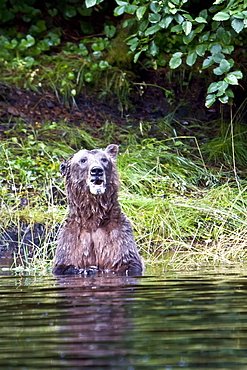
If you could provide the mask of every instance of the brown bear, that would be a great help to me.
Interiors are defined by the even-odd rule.
[[[144,269],[142,259],[138,252],[134,239],[130,222],[121,210],[118,200],[119,181],[116,166],[116,160],[118,153],[118,145],[111,144],[104,150],[81,150],[72,156],[68,161],[61,164],[61,172],[66,178],[66,188],[69,207],[69,213],[64,225],[60,230],[55,257],[55,264],[52,272],[57,275],[62,274],[81,273],[87,275],[95,271],[104,272],[116,272],[128,275],[140,275]]]

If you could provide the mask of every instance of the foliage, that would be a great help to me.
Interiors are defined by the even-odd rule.
[[[80,91],[82,86],[93,83],[102,71],[109,70],[115,64],[124,68],[119,59],[126,60],[126,67],[131,68],[131,59],[136,62],[140,59],[146,68],[157,68],[165,66],[172,70],[185,65],[201,72],[210,71],[212,81],[207,88],[206,106],[210,107],[218,98],[221,103],[232,103],[234,96],[234,88],[244,76],[236,62],[235,49],[244,46],[247,23],[246,0],[216,0],[213,4],[205,8],[196,0],[166,0],[162,1],[134,0],[116,0],[116,6],[114,12],[116,20],[112,21],[113,5],[103,0],[88,0],[84,3],[76,0],[64,0],[57,2],[53,1],[43,4],[35,0],[25,0],[21,2],[14,0],[3,0],[0,5],[0,66],[8,70],[11,68],[13,73],[25,69],[31,70],[28,80],[32,88],[32,72],[36,75],[37,66],[43,63],[44,58],[61,52],[67,56],[75,56],[81,61],[81,65],[63,74],[63,67],[61,66],[62,77],[58,83],[58,91],[66,100],[71,99],[74,103],[74,98]],[[127,52],[121,53],[116,50],[122,45],[122,40],[118,40],[119,32],[116,26],[118,21],[128,30],[125,35],[132,59],[121,56]],[[97,23],[93,22],[97,13],[101,17],[102,24],[96,31]],[[71,23],[76,29],[77,34],[68,40],[67,33],[71,33]],[[122,21],[124,15],[126,19]]]
[[[3,0],[0,5],[0,67],[2,71],[2,80],[14,82],[17,86],[24,83],[24,88],[41,89],[45,83],[56,91],[57,97],[62,96],[65,102],[71,101],[75,103],[74,97],[81,92],[82,88],[98,81],[100,74],[111,68],[110,64],[104,59],[110,44],[110,39],[114,37],[116,29],[111,23],[105,22],[101,35],[94,37],[94,30],[89,21],[92,10],[87,8],[79,1],[62,0],[58,3],[52,2],[43,5],[35,1],[26,0],[21,3],[15,0],[10,1],[12,6],[10,8],[7,0]],[[65,41],[66,33],[62,26],[69,28],[69,23],[72,19],[76,19],[76,25],[84,37],[77,37],[76,42]]]
[[[236,37],[247,25],[247,11],[245,11],[246,6],[243,1],[230,1],[216,0],[209,9],[203,9],[197,14],[193,14],[193,10],[190,6],[187,12],[185,8],[186,0],[181,2],[176,0],[170,2],[165,2],[159,3],[154,1],[149,4],[142,1],[137,1],[131,11],[135,16],[138,21],[138,32],[131,36],[128,41],[131,50],[135,52],[134,60],[137,60],[142,52],[146,52],[146,54],[155,58],[158,64],[164,64],[166,60],[165,53],[173,53],[168,65],[173,69],[177,68],[182,64],[183,58],[186,64],[191,67],[199,60],[201,65],[201,69],[212,68],[215,76],[223,77],[222,81],[217,79],[209,86],[206,104],[209,108],[218,98],[222,103],[230,102],[234,96],[230,85],[238,85],[238,80],[242,78],[242,72],[238,70],[233,70],[234,64],[234,60],[230,57],[233,53]],[[124,11],[130,12],[127,1],[124,5],[120,0],[121,5],[114,10],[117,15],[124,6]]]
[[[136,31],[128,38],[127,43],[134,54],[135,63],[143,53],[155,67],[167,65],[168,59],[167,54],[172,54],[168,64],[171,69],[177,69],[183,62],[190,67],[195,65],[199,70],[210,69],[214,75],[214,81],[209,86],[207,91],[206,106],[210,107],[218,98],[221,103],[231,103],[234,96],[232,86],[238,85],[243,76],[242,72],[234,67],[235,62],[233,58],[234,46],[244,45],[244,38],[247,21],[246,1],[230,0],[217,0],[208,8],[200,10],[197,15],[193,8],[199,9],[197,1],[179,0],[151,1],[136,0],[132,1],[126,0],[116,0],[118,6],[115,9],[115,16],[120,16],[126,13],[132,16],[124,22],[124,26],[132,26]],[[97,2],[89,0],[85,2],[89,8]]]

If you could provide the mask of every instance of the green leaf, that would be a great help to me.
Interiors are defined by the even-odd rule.
[[[156,23],[160,21],[161,17],[161,15],[159,14],[149,13],[149,14],[148,18],[151,23]]]
[[[87,8],[91,7],[95,5],[96,5],[97,1],[98,0],[86,0],[85,3]]]
[[[116,28],[112,25],[105,25],[104,30],[105,35],[109,38],[111,38],[115,35],[116,31]]]
[[[125,12],[129,14],[134,14],[138,7],[135,5],[131,4],[127,4],[125,7]]]
[[[227,89],[225,93],[226,93],[226,96],[227,94],[230,98],[234,98],[234,93],[231,89]]]
[[[179,67],[181,65],[182,61],[181,56],[184,54],[180,52],[178,52],[174,54],[173,55],[169,62],[169,65],[171,69],[175,69]]]
[[[231,41],[231,33],[228,31],[223,27],[219,27],[216,32],[216,34],[217,38],[223,42],[223,44],[227,44],[226,45],[230,43]]]
[[[139,57],[143,50],[142,50],[138,52],[134,55],[134,63],[136,63],[139,58]]]
[[[120,6],[124,6],[122,5],[126,6],[128,3],[128,1],[118,0],[116,0],[116,3]]]
[[[114,16],[118,16],[123,14],[125,11],[126,5],[122,5],[117,7],[114,9]]]
[[[173,16],[168,15],[168,16],[165,17],[161,19],[160,23],[159,21],[159,26],[162,28],[168,28],[170,24],[173,20]]]
[[[220,53],[216,53],[218,54],[213,54],[212,56],[215,63],[219,63],[225,58],[224,54]]]
[[[12,39],[10,43],[9,41],[4,42],[4,47],[8,49],[15,49],[17,47],[18,43],[19,42],[15,39]]]
[[[214,94],[208,94],[206,97],[205,107],[206,106],[208,108],[213,105],[213,104],[216,100],[216,95]]]
[[[176,25],[171,28],[171,32],[180,33],[182,30],[182,26],[180,25]]]
[[[99,40],[98,42],[93,43],[91,47],[92,47],[93,51],[100,51],[104,50],[105,46],[103,40]]]
[[[210,32],[209,31],[207,32],[203,33],[205,34],[199,35],[199,42],[203,42],[208,41],[208,40],[210,36]]]
[[[214,65],[214,61],[212,57],[212,56],[210,56],[206,58],[203,62],[202,68],[204,69],[210,67],[213,63]]]
[[[130,19],[125,19],[127,20],[123,21],[122,26],[124,28],[128,27],[132,27],[135,23],[135,19],[133,18],[128,18]],[[143,23],[142,21],[141,23]]]
[[[194,21],[194,19],[187,11],[186,13],[182,15],[188,20],[192,22]]]
[[[221,69],[222,73],[225,73],[229,71],[231,67],[230,63],[225,59],[221,60],[219,67]]]
[[[55,8],[51,9],[48,9],[48,14],[52,16],[53,17],[54,17],[58,14],[58,10]]]
[[[215,0],[213,4],[216,5],[218,5],[224,2],[226,0]]]
[[[80,15],[87,17],[91,16],[93,10],[92,8],[82,7],[78,7],[77,10]],[[58,15],[57,14],[58,12],[57,9],[55,9],[57,12],[57,13],[52,16]],[[49,14],[51,15],[53,14],[50,14],[50,11]]]
[[[84,77],[86,82],[91,82],[93,78],[92,74],[89,72],[87,73],[86,73]]]
[[[136,63],[139,57],[142,52],[147,50],[148,46],[146,44],[140,51],[135,54],[134,58],[134,62]]]
[[[208,95],[209,94],[213,94],[212,93],[218,90],[218,83],[216,82],[214,82],[210,84],[207,90]]]
[[[149,51],[152,56],[156,56],[159,52],[159,47],[154,43],[156,42],[152,41],[149,46]]]
[[[31,35],[27,35],[26,38],[27,39],[22,39],[20,44],[19,47],[20,50],[24,50],[28,48],[29,48],[35,44],[35,40]]]
[[[189,52],[187,57],[186,60],[186,64],[190,66],[194,65],[194,64],[196,61],[197,57],[197,53],[193,51]]]
[[[237,70],[238,71],[234,71],[230,73],[233,75],[238,79],[242,79],[243,77],[243,73],[241,71]]]
[[[198,16],[200,17],[196,17],[195,20],[197,23],[207,23],[207,20],[205,18]]]
[[[189,34],[190,35],[184,35],[183,38],[183,42],[187,45],[194,39],[195,35],[195,33],[193,29]]]
[[[205,28],[205,24],[201,24],[195,28],[194,31],[196,33],[201,34],[204,28]]]
[[[223,73],[221,69],[219,68],[221,67],[217,67],[213,69],[214,74],[217,75],[222,75]]]
[[[182,28],[185,34],[185,35],[189,35],[190,31],[191,33],[192,27],[192,23],[189,21],[184,21],[182,24]]]
[[[28,56],[24,58],[25,65],[30,68],[31,67],[35,64],[35,59],[32,57]]]
[[[69,78],[67,79],[73,80],[75,76],[76,75],[72,72],[68,72],[67,77]]]
[[[244,26],[244,22],[241,20],[235,18],[235,19],[232,20],[231,24],[232,28],[236,31],[235,32],[239,33],[243,30]]]
[[[154,13],[159,13],[161,9],[161,7],[159,3],[160,2],[152,1],[150,3],[150,10]]]
[[[227,45],[229,46],[225,46],[222,50],[223,53],[226,54],[231,54],[233,52],[234,48],[234,46],[232,45]]]
[[[181,14],[177,13],[174,17],[174,18],[178,24],[182,24],[184,20],[184,18]]]
[[[137,38],[132,38],[134,39],[130,39],[127,43],[129,46],[130,44],[130,49],[131,51],[135,51],[139,45],[139,39]]]
[[[207,9],[202,10],[199,14],[199,17],[201,17],[205,19],[207,19],[208,15],[208,13]]]
[[[230,17],[229,13],[227,12],[221,11],[214,15],[213,20],[218,21],[224,21],[229,19]]]
[[[139,7],[136,11],[136,16],[138,20],[141,20],[147,9],[147,6],[143,6]]]
[[[159,31],[160,29],[160,27],[158,23],[156,23],[156,24],[146,29],[148,30],[145,31],[145,35],[147,36],[155,33]]]
[[[208,48],[208,44],[199,44],[201,45],[197,45],[196,50],[196,52],[199,56],[203,56],[207,50]]]
[[[210,50],[212,54],[218,54],[220,51],[221,53],[222,47],[220,44],[216,43],[215,43],[213,44],[212,45],[209,50]]]
[[[169,8],[173,9],[173,8],[177,7],[171,2],[168,2],[168,4]]]
[[[77,12],[75,7],[68,5],[67,5],[64,11],[64,13],[65,17],[70,18],[74,17],[75,15],[76,17]]]
[[[229,100],[229,96],[228,96],[225,94],[221,96],[217,99],[219,99],[221,103],[226,104],[228,101]]]
[[[218,92],[217,96],[219,96],[225,93],[225,92],[229,85],[226,81],[219,81],[218,84]]]
[[[148,20],[144,20],[140,22],[139,27],[140,32],[144,32],[147,28],[149,24]]]
[[[99,63],[100,70],[101,69],[105,69],[109,68],[110,65],[109,64],[107,61],[101,60]]]
[[[139,43],[139,41],[138,37],[131,37],[127,40],[126,41],[127,46],[128,45],[137,44]]]
[[[234,17],[240,19],[244,19],[245,16],[244,16],[243,12],[241,12],[235,13],[234,11]]]
[[[233,73],[229,73],[225,78],[224,81],[231,85],[238,85],[238,79]]]
[[[167,62],[163,54],[159,54],[157,61],[157,64],[162,67],[166,65],[167,63]]]

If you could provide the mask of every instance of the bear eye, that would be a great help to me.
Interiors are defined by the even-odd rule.
[[[79,161],[82,163],[85,163],[87,160],[87,158],[83,158]]]

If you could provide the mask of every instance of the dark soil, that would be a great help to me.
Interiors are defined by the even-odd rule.
[[[0,116],[1,120],[0,129],[0,134],[4,135],[4,131],[20,119],[29,124],[48,122],[58,122],[63,120],[71,124],[79,125],[83,124],[93,129],[97,129],[103,125],[106,121],[112,122],[117,126],[124,127],[127,122],[139,126],[140,121],[147,122],[154,122],[172,113],[174,118],[178,122],[182,124],[186,122],[186,130],[188,135],[191,135],[190,129],[188,123],[193,120],[199,120],[205,124],[219,117],[219,106],[208,109],[204,106],[206,85],[200,81],[190,81],[185,89],[181,89],[179,83],[172,83],[168,82],[164,71],[158,72],[146,72],[144,78],[139,77],[140,82],[133,85],[132,90],[130,94],[128,106],[119,109],[119,102],[116,96],[113,94],[105,99],[99,99],[97,93],[88,91],[76,97],[76,104],[64,104],[62,98],[58,99],[53,92],[46,92],[42,91],[38,92],[18,89],[4,84],[0,85]],[[172,93],[168,97],[162,88],[166,89]],[[143,85],[139,85],[144,81]]]

